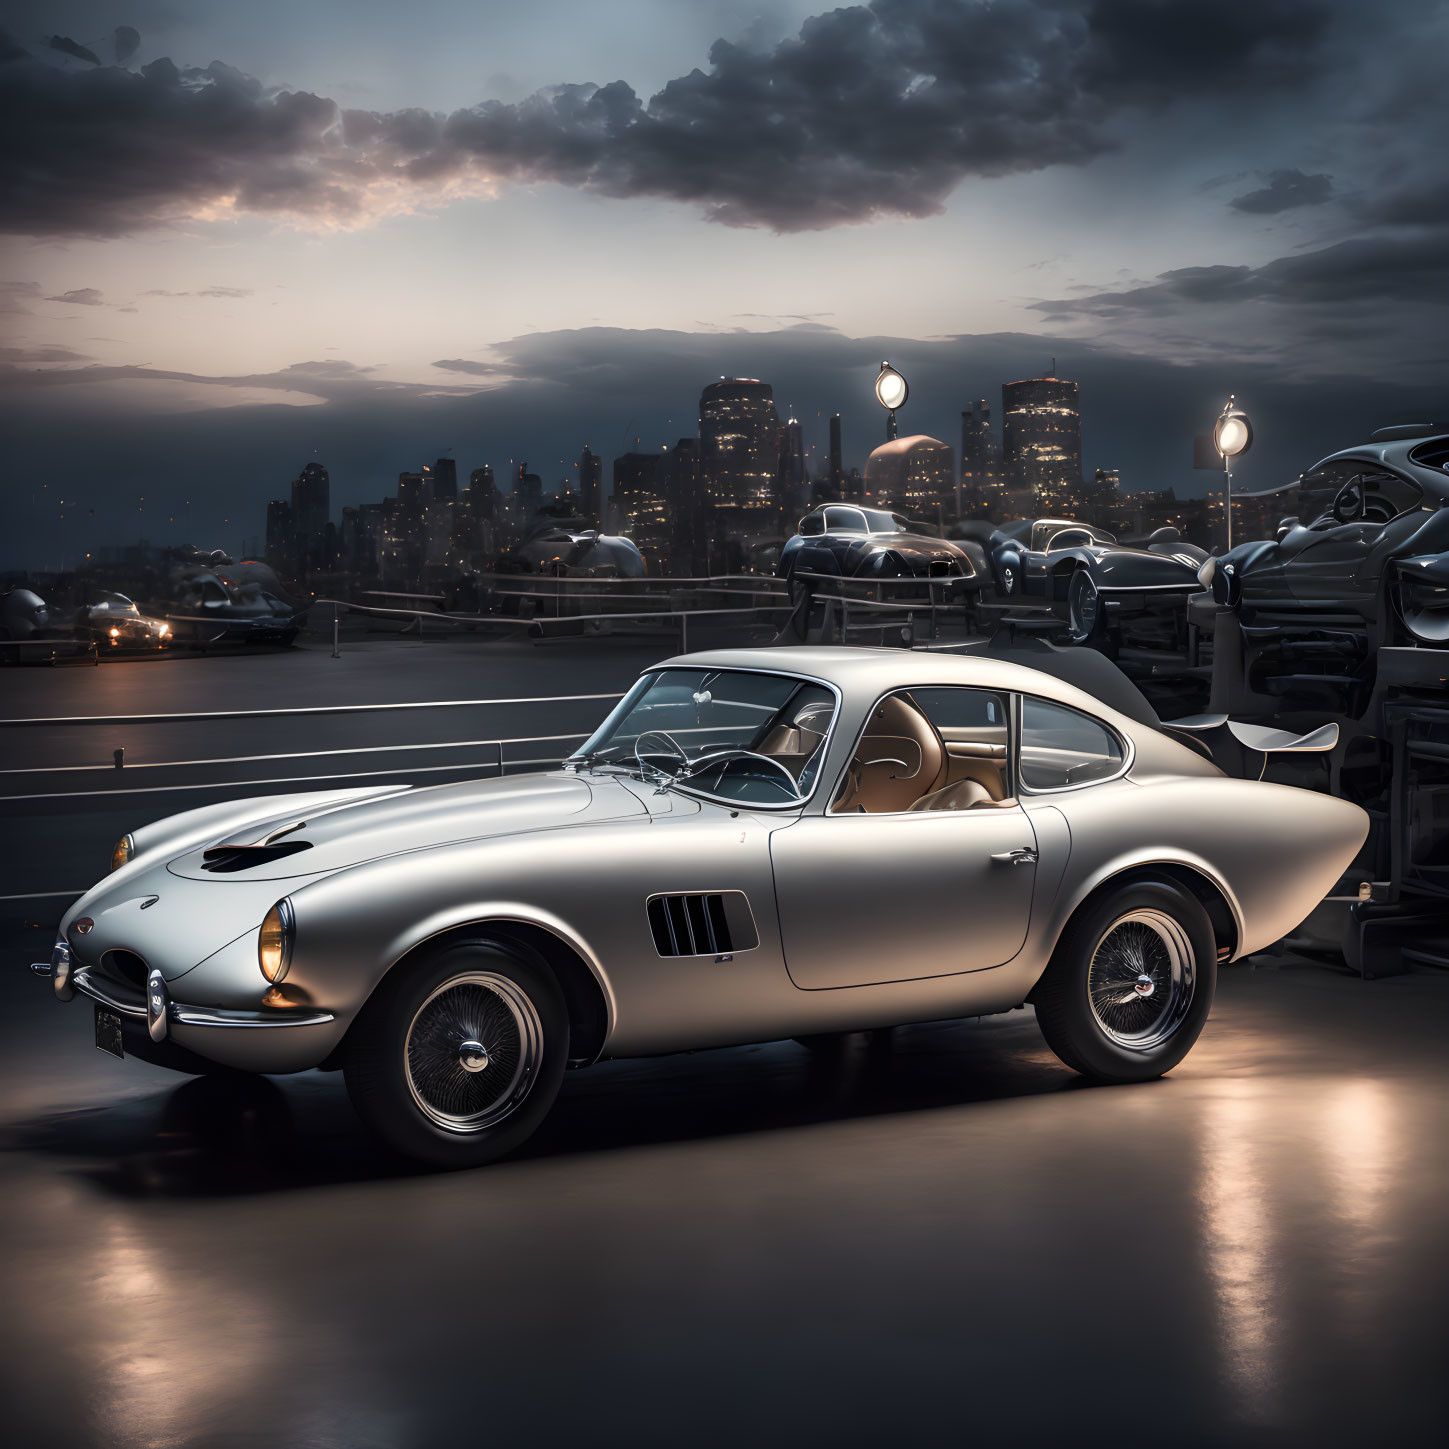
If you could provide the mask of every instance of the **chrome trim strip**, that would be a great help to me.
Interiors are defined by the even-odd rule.
[[[250,1012],[186,1005],[170,1001],[167,1019],[179,1025],[230,1028],[280,1028],[327,1024],[335,1019],[333,1014],[324,1010],[281,1012]],[[73,984],[76,989],[119,1014],[144,1020],[148,1016],[145,1005],[122,1001],[109,993],[93,979],[91,968],[81,968],[74,973]]]
[[[83,967],[73,972],[72,983],[76,990],[81,992],[122,1015],[145,1019],[147,1014],[144,1002],[136,1003],[121,1000],[107,992],[104,988],[93,981],[91,968]]]

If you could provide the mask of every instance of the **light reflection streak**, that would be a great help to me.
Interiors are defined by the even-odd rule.
[[[238,1385],[262,1382],[268,1371],[268,1339],[261,1310],[235,1281],[216,1283],[193,1267],[177,1265],[148,1233],[118,1220],[95,1248],[93,1311],[108,1328],[95,1338],[94,1384],[99,1398],[98,1408],[108,1441],[154,1444],[193,1443],[199,1426],[226,1421]],[[194,1346],[204,1343],[207,1351],[198,1357]]]
[[[1228,1382],[1237,1397],[1239,1417],[1259,1425],[1273,1420],[1277,1396],[1275,1345],[1278,1334],[1278,1291],[1273,1272],[1274,1250],[1272,1217],[1265,1199],[1265,1178],[1256,1133],[1265,1110],[1257,1082],[1225,1081],[1204,1105],[1200,1194],[1204,1212],[1204,1245],[1216,1299],[1220,1353]]]

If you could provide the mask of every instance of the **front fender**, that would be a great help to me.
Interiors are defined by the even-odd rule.
[[[523,924],[544,930],[568,946],[587,966],[602,994],[606,1009],[605,1041],[612,1033],[617,1017],[617,1003],[612,983],[594,948],[576,929],[555,913],[523,901],[481,898],[435,910],[431,915],[401,927],[381,950],[388,963],[377,983],[403,959],[429,941],[463,928],[484,927],[491,923]]]
[[[1176,558],[1146,553],[1116,553],[1097,559],[1088,559],[1087,565],[1100,589],[1109,590],[1114,588],[1137,589],[1179,587],[1196,592],[1200,587],[1197,576],[1200,563],[1186,563]]]

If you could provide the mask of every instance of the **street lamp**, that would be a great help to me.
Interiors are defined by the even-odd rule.
[[[908,397],[908,386],[904,377],[886,361],[883,361],[875,385],[875,391],[878,401],[887,411],[887,441],[894,440],[897,436],[896,410],[905,404]]]
[[[1235,395],[1231,395],[1213,428],[1213,441],[1215,449],[1223,459],[1226,491],[1225,503],[1226,542],[1228,551],[1232,549],[1232,461],[1249,450],[1253,441],[1253,430],[1247,415],[1237,406]]]

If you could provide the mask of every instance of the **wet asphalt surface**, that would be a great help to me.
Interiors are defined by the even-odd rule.
[[[838,1061],[823,1061],[791,1042],[618,1064],[571,1073],[550,1121],[520,1155],[457,1175],[422,1173],[380,1153],[355,1119],[338,1076],[309,1073],[235,1085],[115,1061],[95,1051],[87,1003],[57,1004],[22,964],[48,944],[44,925],[6,924],[0,974],[0,1397],[7,1440],[16,1444],[410,1446],[504,1437],[542,1444],[862,1443],[1412,1445],[1442,1443],[1449,1407],[1449,978],[1429,972],[1366,983],[1319,965],[1264,957],[1226,969],[1204,1038],[1169,1079],[1140,1087],[1088,1088],[1050,1056],[1029,1011],[860,1039]],[[321,676],[325,653],[236,661],[260,668],[246,681],[147,664],[78,705],[77,670],[23,679],[4,716],[243,707],[250,690],[274,703],[622,689],[639,664],[666,651],[558,653],[544,663],[516,663],[540,685],[502,688],[513,675],[482,654],[363,655],[346,678]],[[129,800],[57,813],[56,841],[76,870],[107,846]],[[141,670],[172,671],[170,684],[142,689]],[[217,756],[233,752],[214,732],[194,741]]]

